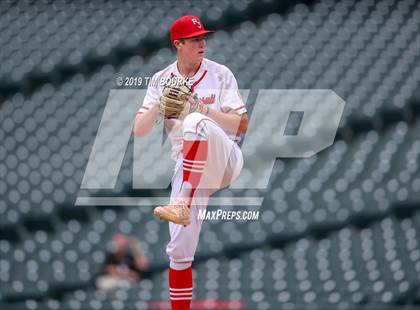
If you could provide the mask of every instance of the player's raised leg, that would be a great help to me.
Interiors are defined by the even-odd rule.
[[[191,212],[190,208],[192,199],[196,190],[200,188],[213,192],[228,185],[238,174],[242,166],[242,157],[237,146],[213,120],[199,113],[192,113],[185,118],[183,125],[183,160],[182,164],[183,174],[181,188],[178,195],[169,205],[157,207],[154,212],[157,217],[177,224],[186,225],[190,224],[190,218]]]

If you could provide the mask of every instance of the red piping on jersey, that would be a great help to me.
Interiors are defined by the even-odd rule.
[[[202,62],[201,60],[200,64],[194,73],[193,76],[198,72],[201,67],[202,63]]]
[[[195,87],[200,83],[206,74],[207,72],[207,70],[205,70],[200,78],[192,85],[191,90],[194,91]]]
[[[239,107],[234,109],[233,111],[236,111],[240,109],[245,107],[245,105],[243,105]]]
[[[149,110],[149,108],[147,107],[141,107],[140,110],[142,109]],[[135,114],[142,114],[145,112],[141,111],[139,111]]]

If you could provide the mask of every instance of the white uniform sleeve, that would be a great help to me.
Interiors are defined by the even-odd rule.
[[[148,110],[158,101],[160,96],[158,87],[158,83],[157,74],[155,74],[150,81],[147,90],[146,94],[144,98],[142,106],[139,109],[137,113],[141,114],[142,113],[146,112]]]
[[[246,107],[240,95],[238,88],[237,82],[232,72],[226,67],[226,72],[224,75],[224,86],[222,91],[220,100],[221,104],[221,110],[226,113],[233,112],[240,115],[247,112]]]

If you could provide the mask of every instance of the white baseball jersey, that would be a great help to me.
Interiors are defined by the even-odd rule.
[[[225,66],[204,58],[200,66],[195,74],[189,81],[191,83],[193,92],[201,99],[204,104],[209,105],[210,108],[227,113],[232,112],[237,113],[239,116],[247,111],[245,106],[239,93],[237,82],[232,72]],[[152,78],[142,105],[137,113],[142,113],[148,110],[154,103],[158,101],[162,93],[166,81],[173,76],[182,78],[177,66],[176,61],[164,69],[156,73]],[[172,158],[176,161],[182,149],[182,132],[180,129],[180,121],[172,119],[165,121],[165,127],[167,130],[168,136],[172,144]],[[229,138],[239,143],[240,137],[227,133]]]

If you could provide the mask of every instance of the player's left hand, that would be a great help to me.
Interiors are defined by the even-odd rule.
[[[189,113],[196,112],[208,115],[209,108],[203,104],[199,98],[194,94],[184,79],[176,77],[172,77],[165,86],[163,90],[163,94],[160,98],[159,103],[159,110],[161,114],[166,118],[184,119]]]
[[[187,85],[186,81],[180,78],[176,77],[172,77],[166,84],[163,90],[163,93],[159,101],[159,109],[161,114],[166,118],[170,118],[183,119],[186,115],[190,113],[192,93],[191,88]]]

